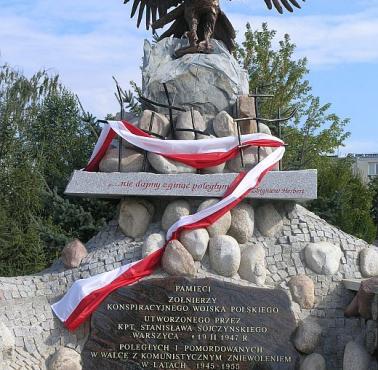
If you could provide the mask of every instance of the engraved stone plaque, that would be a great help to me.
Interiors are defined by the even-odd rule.
[[[105,300],[93,315],[91,321],[91,332],[82,354],[84,369],[187,369],[254,370],[294,369],[299,357],[290,340],[291,336],[295,329],[295,322],[288,297],[283,290],[247,287],[209,278],[197,279],[171,277],[163,279],[149,279],[128,287],[118,289]]]
[[[97,172],[75,171],[64,193],[71,196],[78,196],[108,198],[120,198],[126,196],[170,196],[175,197],[179,196],[192,197],[222,197],[236,177],[236,173],[226,173],[206,175],[200,174],[176,174],[132,173],[105,173]],[[247,198],[262,199],[308,200],[317,198],[317,170],[303,170],[299,171],[271,171],[265,176],[260,185],[248,194]]]

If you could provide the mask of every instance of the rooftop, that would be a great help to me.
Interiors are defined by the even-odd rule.
[[[351,156],[355,158],[377,158],[378,160],[378,153],[374,153],[370,154],[348,154],[348,156]]]

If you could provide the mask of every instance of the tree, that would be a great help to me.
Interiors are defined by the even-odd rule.
[[[285,35],[283,39],[279,41],[277,50],[273,46],[277,32],[269,29],[267,23],[263,23],[261,31],[252,31],[250,24],[246,25],[245,39],[237,49],[235,55],[239,62],[247,72],[249,76],[249,86],[251,93],[257,88],[263,92],[271,93],[275,97],[263,100],[259,108],[262,117],[276,117],[279,108],[284,115],[296,108],[297,110],[294,120],[285,126],[283,132],[283,139],[289,144],[284,161],[284,169],[290,169],[313,168],[324,155],[333,152],[342,145],[344,141],[350,134],[344,131],[349,120],[339,118],[336,114],[330,113],[331,104],[320,104],[320,98],[312,95],[309,81],[305,78],[308,73],[306,57],[295,61],[294,56],[295,46],[291,41],[289,35]]]
[[[353,173],[353,159],[348,158],[328,158],[322,162],[322,166],[319,170],[319,194],[318,199],[312,202],[312,210],[332,224],[338,226],[344,231],[372,243],[375,239],[376,235],[376,226],[372,218],[371,213],[372,202],[374,194],[363,182],[359,176]]]
[[[306,58],[295,60],[294,56],[295,46],[288,35],[278,42],[278,47],[274,47],[276,32],[272,30],[264,23],[261,30],[255,31],[247,24],[244,40],[235,52],[235,56],[247,72],[249,76],[249,88],[252,93],[257,87],[260,92],[270,93],[275,96],[271,99],[263,100],[259,107],[260,115],[264,117],[275,117],[280,109],[284,116],[295,108],[297,109],[294,119],[283,127],[283,138],[288,144],[283,163],[285,169],[299,169],[314,168],[318,169],[318,188],[319,199],[309,204],[310,208],[331,223],[345,231],[371,242],[375,236],[375,230],[371,216],[372,197],[370,192],[358,177],[353,174],[351,165],[349,160],[342,160],[330,159],[327,155],[332,153],[341,146],[349,135],[345,130],[350,120],[341,118],[330,111],[331,103],[321,104],[320,98],[312,95],[310,83],[306,78],[308,71]]]
[[[377,229],[377,234],[378,232],[378,177],[375,177],[370,181],[369,185],[369,189],[371,192],[373,197],[372,206],[372,213],[375,224]]]
[[[25,134],[27,139],[26,148],[27,152],[36,160],[40,173],[45,180],[48,188],[53,189],[56,187],[60,192],[64,190],[65,185],[65,180],[69,178],[73,169],[79,169],[84,167],[93,149],[96,139],[89,125],[81,120],[81,113],[76,97],[62,86],[56,93],[50,94],[45,98],[32,123]]]
[[[40,190],[43,185],[43,180],[38,171],[34,158],[29,156],[25,145],[28,141],[27,136],[27,129],[32,122],[46,96],[58,89],[57,79],[48,77],[45,73],[41,72],[28,79],[8,66],[3,66],[0,70],[0,161],[1,168],[0,175],[0,205],[1,213],[0,217],[1,243],[0,273],[6,275],[11,274],[15,271],[27,273],[43,267],[46,262],[43,250],[43,244],[38,235],[37,226],[39,221],[38,214],[41,209],[40,196]]]
[[[62,194],[73,170],[81,168],[86,164],[96,140],[94,122],[83,122],[79,104],[76,97],[61,85],[58,76],[50,76],[43,71],[37,73],[29,79],[6,65],[0,68],[0,163],[1,167],[0,176],[0,275],[9,275],[31,273],[46,267],[57,257],[66,241],[76,236],[85,241],[93,235],[113,213],[114,208],[111,203],[92,200],[70,200],[62,198]]]

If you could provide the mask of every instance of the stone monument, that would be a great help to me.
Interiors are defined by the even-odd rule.
[[[377,303],[375,285],[369,284],[368,298],[362,289],[345,316],[344,311],[359,286],[359,278],[378,276],[377,249],[333,227],[298,203],[317,198],[316,170],[282,172],[278,164],[245,199],[208,226],[182,231],[179,237],[165,244],[171,226],[188,216],[209,208],[227,193],[239,172],[255,168],[277,149],[269,147],[238,147],[237,155],[223,163],[200,170],[153,152],[146,152],[124,140],[115,137],[99,159],[97,171],[75,171],[66,189],[68,196],[115,198],[120,200],[117,217],[85,245],[76,240],[65,247],[62,258],[47,270],[33,276],[0,279],[0,362],[3,369],[143,369],[300,370],[366,370],[377,368]],[[166,38],[152,45],[146,41],[144,49],[142,113],[139,117],[128,115],[127,122],[155,137],[176,140],[195,140],[218,139],[262,132],[269,135],[273,127],[283,121],[259,117],[257,97],[249,95],[246,75],[220,41],[212,40],[211,54],[187,54],[176,60],[174,52],[188,46],[186,39]],[[97,276],[150,256],[163,249],[160,267],[143,279],[126,286],[120,286],[109,294],[94,311],[91,318],[74,331],[69,332],[54,314],[50,305],[56,303],[77,280]]]

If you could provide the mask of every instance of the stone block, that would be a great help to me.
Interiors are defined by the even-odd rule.
[[[237,112],[236,113],[239,119],[240,118],[256,117],[255,102],[255,98],[247,95],[242,95],[238,97],[236,105]],[[257,131],[257,124],[255,120],[247,120],[239,122],[241,134],[245,134],[256,133]]]
[[[152,100],[165,104],[167,100],[162,83],[166,83],[175,105],[188,109],[192,107],[199,111],[207,117],[213,118],[222,110],[231,113],[232,107],[239,95],[248,93],[248,83],[247,74],[230,54],[221,42],[212,39],[213,50],[212,54],[189,54],[177,59],[174,55],[174,50],[187,46],[187,40],[174,38],[166,38],[153,45],[146,41],[144,47],[143,74],[143,95]],[[158,108],[159,112],[167,113],[163,108]]]
[[[170,163],[164,174],[142,173],[103,173],[97,172],[75,171],[68,184],[65,193],[72,196],[107,198],[121,198],[129,195],[138,196],[170,196],[175,197],[179,196],[192,197],[222,197],[229,186],[235,179],[236,174],[229,173],[205,175],[201,174],[194,174],[195,170],[191,166],[188,171],[180,169],[174,163],[174,168],[171,172]],[[268,173],[264,178],[258,188],[254,189],[248,194],[247,198],[265,199],[300,200],[317,199],[317,170],[304,170],[302,171],[276,171]],[[159,156],[150,154],[149,159],[153,156]],[[190,173],[176,173],[185,171]]]

